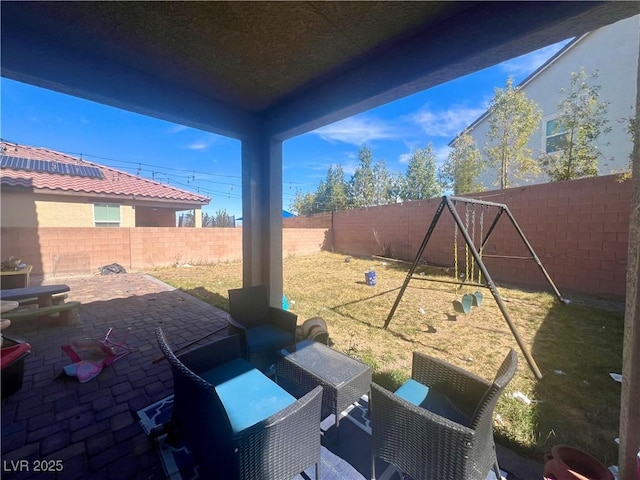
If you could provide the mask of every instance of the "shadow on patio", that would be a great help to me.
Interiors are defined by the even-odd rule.
[[[155,335],[155,328],[161,325],[173,347],[177,349],[199,339],[193,346],[206,343],[216,337],[201,338],[226,325],[226,312],[144,274],[122,274],[118,275],[51,279],[46,284],[67,283],[71,289],[68,299],[81,301],[80,325],[58,325],[33,322],[14,323],[5,332],[7,337],[26,340],[32,345],[32,354],[26,358],[23,388],[2,402],[2,444],[3,478],[43,478],[33,467],[43,460],[59,460],[61,472],[47,474],[45,478],[84,479],[165,478],[157,448],[138,423],[137,411],[172,394],[172,374],[166,361],[158,361],[160,354]],[[119,340],[131,329],[126,342],[133,351],[104,369],[97,377],[82,384],[76,378],[65,375],[62,368],[72,362],[59,346],[84,338],[103,339],[109,328],[113,328],[113,340]],[[331,452],[348,461],[367,479],[370,473],[369,438],[349,422],[341,422],[339,443],[327,447]],[[538,466],[498,447],[498,456],[502,468],[510,472],[509,479],[530,480],[541,478]],[[333,473],[325,468],[323,477]],[[227,335],[224,328],[219,335]]]
[[[47,284],[67,283],[71,288],[68,299],[82,301],[79,325],[59,325],[16,321],[4,332],[7,337],[26,340],[31,344],[32,354],[25,359],[23,385],[21,390],[4,400],[2,406],[2,453],[4,478],[42,478],[42,474],[34,472],[35,460],[61,460],[63,470],[55,476],[63,479],[82,478],[165,478],[157,452],[137,422],[135,411],[172,393],[172,377],[166,361],[154,362],[160,355],[154,332],[156,326],[162,326],[174,348],[178,348],[226,325],[226,313],[148,276],[140,274],[123,274],[118,275],[48,280]],[[64,374],[63,367],[73,362],[59,347],[74,340],[86,338],[103,339],[109,328],[113,328],[112,338],[119,340],[131,329],[126,341],[133,351],[105,369],[95,378],[83,384]]]

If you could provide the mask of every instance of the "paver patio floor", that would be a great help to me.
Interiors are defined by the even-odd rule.
[[[198,299],[173,288],[144,273],[49,279],[42,284],[66,283],[71,289],[68,300],[81,301],[80,323],[76,325],[63,325],[33,321],[14,322],[4,333],[8,337],[26,340],[31,344],[32,354],[25,359],[23,385],[21,390],[1,402],[2,433],[2,477],[6,479],[38,478],[83,479],[164,479],[164,472],[153,442],[147,437],[138,423],[134,412],[173,393],[171,373],[167,361],[155,361],[161,355],[155,337],[155,327],[161,326],[175,350],[223,328],[219,335],[226,335],[226,313]],[[73,362],[59,347],[77,339],[90,338],[103,339],[109,328],[113,328],[113,339],[119,339],[130,329],[127,344],[133,351],[105,369],[95,378],[83,384],[63,372],[63,367]],[[508,477],[523,480],[541,479],[541,465],[521,458],[499,447],[498,454],[501,467],[513,474]],[[56,473],[36,473],[33,468],[43,460],[54,460],[43,464],[63,469]],[[213,335],[199,341],[195,345],[203,344],[216,339]]]
[[[57,325],[33,321],[15,322],[3,332],[7,337],[24,339],[31,344],[32,354],[25,359],[23,389],[2,401],[2,477],[7,478],[119,479],[132,478],[159,479],[165,475],[154,447],[141,428],[135,416],[136,411],[172,393],[171,372],[166,361],[152,362],[160,356],[154,330],[161,325],[173,347],[178,348],[226,325],[226,313],[144,274],[134,274],[49,279],[42,284],[65,283],[71,287],[68,300],[81,301],[80,323],[76,325]],[[104,369],[97,377],[81,385],[76,377],[64,375],[63,367],[73,362],[59,347],[76,339],[91,338],[103,339],[109,328],[113,328],[113,339],[119,339],[130,329],[127,342],[132,352]],[[34,473],[34,467],[43,459],[61,461],[62,471],[56,474]],[[219,334],[226,335],[226,328]]]

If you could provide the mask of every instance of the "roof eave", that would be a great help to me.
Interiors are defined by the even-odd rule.
[[[93,192],[39,188],[33,188],[15,185],[8,185],[2,184],[2,190],[17,191],[60,196],[99,199],[109,199],[113,200],[124,201],[128,204],[144,206],[145,203],[156,205],[159,204],[172,205],[182,208],[186,206],[194,208],[210,204],[210,199],[206,198],[194,201],[177,199],[167,199],[136,195],[122,194],[108,194]]]

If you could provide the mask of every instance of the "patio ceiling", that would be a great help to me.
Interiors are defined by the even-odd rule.
[[[9,78],[221,134],[244,139],[259,125],[269,135],[284,139],[436,85],[552,43],[638,13],[637,2],[11,2],[2,1],[2,75]]]
[[[553,43],[640,13],[640,1],[438,2],[26,2],[1,1],[1,73],[4,77],[243,140],[243,284],[250,285],[261,283],[269,286],[271,304],[276,306],[282,297],[282,140],[437,85]],[[636,187],[631,225],[629,268],[620,432],[622,480],[634,478],[640,413],[636,400],[640,391],[638,369],[640,353],[640,293],[637,287],[639,211],[638,175],[633,174]]]

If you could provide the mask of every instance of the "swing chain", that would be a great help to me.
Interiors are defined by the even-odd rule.
[[[469,244],[465,241],[465,282],[472,280],[472,274],[470,270],[471,263],[470,260],[470,255]],[[469,205],[467,202],[465,205],[465,229],[468,235],[469,229]]]
[[[472,248],[476,250],[476,204],[473,204],[472,217],[471,216],[472,228],[472,237],[471,235],[472,243]],[[473,281],[475,274],[475,258],[473,255],[470,260],[471,261],[470,274],[469,280]]]
[[[484,240],[483,234],[484,218],[484,214],[485,206],[481,204],[480,219],[480,247],[478,252],[480,260],[481,258],[482,260],[482,254],[484,246],[483,242]],[[478,283],[482,283],[482,273],[480,268],[478,268]]]
[[[459,276],[458,265],[458,226],[456,222],[454,220],[454,275],[457,282],[459,279],[458,274]],[[456,290],[460,290],[460,285],[456,286]],[[454,201],[454,208],[455,206],[456,205]]]

